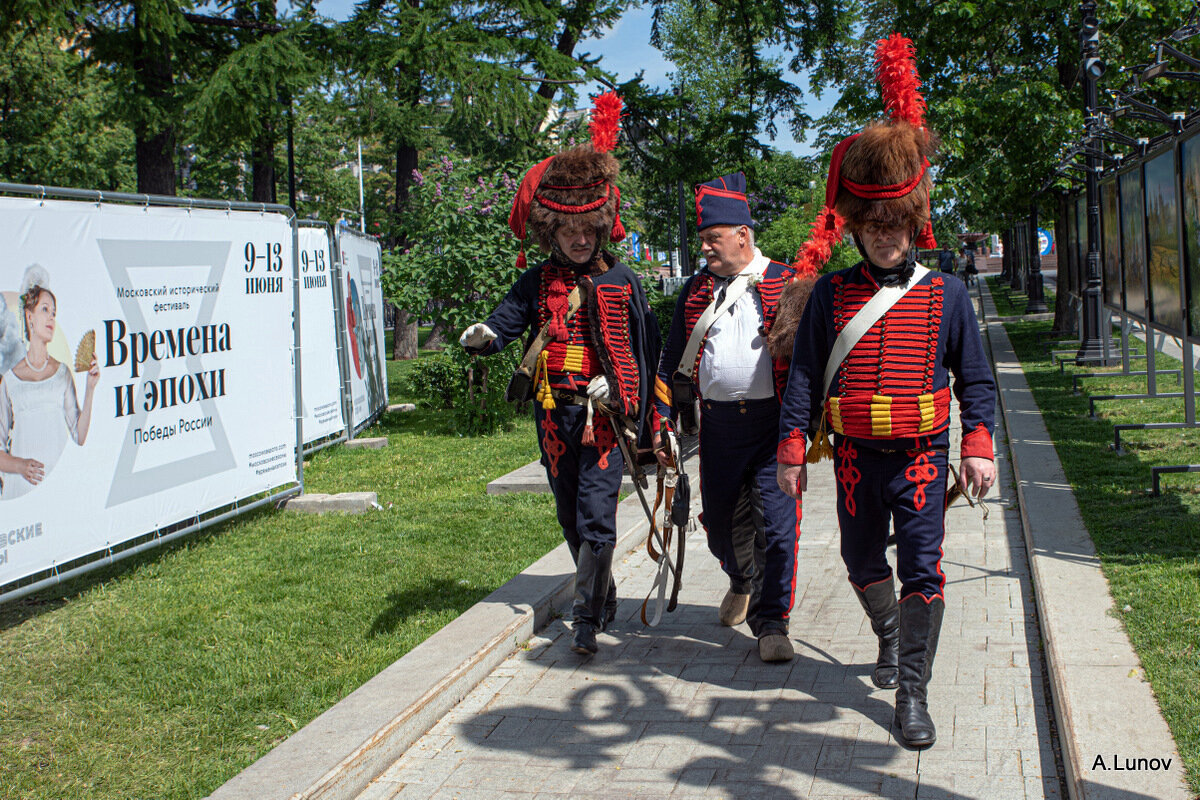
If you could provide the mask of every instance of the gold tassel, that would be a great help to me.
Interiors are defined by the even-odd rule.
[[[537,379],[536,399],[540,402],[545,411],[555,410],[556,406],[550,385],[548,373],[548,353],[544,349],[539,355],[535,372]]]
[[[833,448],[826,429],[826,417],[823,412],[818,430],[806,454],[806,463],[817,463],[823,458],[833,458],[834,454]]]

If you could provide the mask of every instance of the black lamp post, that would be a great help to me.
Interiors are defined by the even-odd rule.
[[[1076,364],[1104,362],[1105,344],[1110,334],[1101,331],[1102,303],[1099,245],[1099,197],[1097,173],[1100,168],[1100,160],[1096,151],[1101,142],[1092,140],[1093,146],[1087,148],[1085,185],[1087,216],[1086,284],[1083,290],[1081,344],[1076,356]],[[1105,68],[1104,62],[1099,57],[1099,26],[1096,14],[1097,0],[1084,0],[1081,4],[1082,25],[1081,30],[1081,45],[1082,61],[1080,70],[1085,102],[1085,121],[1089,132],[1097,124],[1096,111],[1098,103],[1097,79],[1103,75]]]
[[[688,246],[687,206],[684,180],[680,177],[677,182],[678,224],[679,228],[679,247],[681,275],[686,277],[693,274]],[[685,100],[681,85],[674,88],[673,93],[679,102],[677,128],[678,132],[676,143],[679,148],[689,147],[693,141],[693,134],[691,130],[684,132],[685,115],[688,122],[694,124],[696,117],[695,112],[685,113]]]
[[[681,275],[686,277],[693,274],[689,255],[685,192],[683,179],[678,179],[677,186],[679,225],[679,240],[680,244],[679,251],[680,255]]]

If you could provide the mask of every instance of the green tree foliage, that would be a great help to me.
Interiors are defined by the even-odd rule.
[[[407,243],[385,254],[383,286],[386,297],[412,317],[431,321],[454,337],[471,323],[483,320],[521,274],[516,264],[518,245],[507,227],[508,205],[517,187],[519,173],[515,169],[482,167],[466,158],[454,160],[444,155],[413,175],[413,188],[402,220],[409,237]],[[464,433],[486,433],[510,419],[509,409],[501,399],[516,354],[483,359],[466,359],[456,345],[447,356],[455,362],[461,382],[455,393],[456,424]],[[496,360],[502,363],[499,380],[489,377],[489,365]]]
[[[206,39],[201,51],[207,66],[206,74],[189,89],[186,111],[189,138],[203,148],[217,152],[240,152],[248,154],[252,181],[246,199],[262,202],[274,202],[278,199],[277,186],[277,148],[292,117],[292,101],[315,81],[317,65],[310,39],[314,23],[277,19],[275,0],[239,0],[216,9],[227,14],[192,18],[198,31],[202,28]]]
[[[928,102],[928,123],[943,139],[934,198],[935,214],[941,212],[973,229],[1000,230],[1027,214],[1032,195],[1050,179],[1066,144],[1079,139],[1083,124],[1081,87],[1075,78],[1079,62],[1079,4],[1073,0],[1048,0],[1034,4],[1008,0],[948,0],[933,5],[909,0],[863,5],[862,12],[874,39],[893,29],[911,37],[917,45],[918,65]],[[1112,66],[1101,82],[1101,90],[1123,84],[1130,75],[1115,68],[1147,61],[1151,43],[1184,22],[1195,7],[1189,0],[1166,0],[1152,4],[1143,0],[1101,0],[1097,6],[1101,25],[1101,54]],[[826,65],[822,76],[844,78],[844,101],[839,110],[844,120],[863,121],[872,102],[878,117],[878,96],[864,56],[851,71]],[[1142,99],[1168,107],[1186,101],[1185,87],[1166,83],[1141,90]],[[1132,134],[1150,132],[1142,123],[1134,123]]]
[[[105,111],[112,98],[112,86],[98,68],[87,64],[67,46],[69,42],[50,33],[25,29],[0,34],[0,173],[6,181],[57,186],[84,186],[109,191],[132,191],[135,187],[132,130],[106,119]]]
[[[322,80],[294,100],[296,176],[299,212],[302,216],[315,215],[321,219],[333,222],[343,216],[342,209],[356,209],[358,205],[358,183],[355,169],[348,168],[357,158],[356,142],[350,137],[355,125],[351,113],[334,86]],[[368,208],[367,217],[373,223],[383,218],[389,181],[387,175],[368,173],[365,177],[365,200]],[[372,142],[367,142],[365,159],[375,155]],[[383,163],[387,163],[386,153],[379,153]]]
[[[508,207],[521,173],[512,167],[493,170],[464,158],[453,160],[445,154],[414,174],[414,184],[403,222],[410,234],[408,245],[385,255],[384,292],[397,306],[449,330],[460,331],[469,324],[483,319],[521,274],[515,264],[519,246],[507,226]]]
[[[179,58],[186,53],[185,38],[194,31],[184,15],[194,7],[190,0],[135,0],[129,4],[98,0],[81,5],[73,22],[81,28],[80,51],[108,72],[114,92],[112,109],[116,116],[134,131],[138,192],[174,195],[176,190],[176,151],[181,114],[181,93],[176,77],[180,70]]]
[[[764,139],[774,136],[779,122],[786,122],[801,136],[812,120],[803,111],[804,91],[786,77],[789,72],[815,63],[822,51],[846,33],[837,2],[793,3],[729,0],[700,4],[684,0],[657,0],[651,41],[677,69],[670,76],[675,89],[666,93],[648,88],[639,77],[619,87],[629,106],[632,152],[646,202],[646,231],[653,242],[675,241],[679,225],[677,194],[679,182],[683,182],[686,203],[690,203],[693,184],[740,169],[756,180],[759,164],[769,162],[774,153]],[[764,55],[767,48],[777,44],[793,55],[785,66],[784,58]],[[804,168],[803,186],[811,179],[811,167]],[[690,251],[696,253],[693,230]]]
[[[570,73],[580,66],[564,48],[546,46],[559,38],[559,3],[489,1],[465,3],[448,0],[371,0],[358,5],[354,17],[338,31],[344,53],[339,62],[346,80],[346,98],[357,115],[357,132],[374,137],[388,150],[393,182],[389,221],[382,229],[389,243],[403,247],[411,240],[403,217],[420,152],[441,141],[450,141],[463,153],[489,156],[496,163],[515,157],[523,160],[529,154],[531,135],[546,109],[542,98],[533,96],[533,83]],[[395,336],[394,358],[415,357],[415,329],[409,320],[406,335]],[[578,6],[603,24],[615,14],[613,2],[589,2]]]

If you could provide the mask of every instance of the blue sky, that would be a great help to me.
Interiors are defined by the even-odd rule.
[[[614,27],[601,38],[584,40],[576,47],[576,54],[588,53],[602,58],[601,66],[618,77],[618,82],[630,79],[643,69],[646,84],[659,88],[667,88],[670,84],[667,74],[673,70],[673,65],[663,59],[661,53],[649,44],[649,38],[652,12],[646,5],[628,10]],[[812,134],[806,143],[795,143],[784,120],[777,120],[779,134],[772,144],[775,148],[801,155],[811,155],[814,151],[811,146]],[[348,18],[355,4],[354,0],[319,0],[317,8],[322,15],[339,20]],[[836,99],[835,93],[827,92],[821,100],[809,97],[807,112],[815,118],[825,113]],[[793,81],[802,86],[806,86],[806,76],[794,74]],[[602,89],[597,83],[583,92],[593,96]]]

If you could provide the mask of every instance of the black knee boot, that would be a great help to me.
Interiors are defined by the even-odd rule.
[[[897,692],[894,722],[900,740],[911,748],[925,748],[936,742],[935,728],[927,707],[927,687],[930,678],[944,612],[944,601],[939,596],[926,602],[923,596],[914,593],[899,604],[899,685]]]
[[[609,594],[613,553],[613,545],[603,545],[598,554],[588,543],[582,543],[578,553],[573,610],[573,635],[571,649],[579,654],[590,655],[597,651],[596,633],[605,627],[605,609]]]
[[[603,617],[601,621],[600,630],[605,630],[615,617],[618,605],[617,592],[615,582],[610,573],[609,585],[604,605]],[[572,556],[573,562],[578,570],[579,547],[568,542],[568,546]]]
[[[870,621],[872,629],[878,639],[878,650],[877,661],[871,676],[873,684],[880,689],[894,689],[898,687],[899,608],[893,583],[890,578],[874,583],[861,590],[852,584],[855,592]]]

